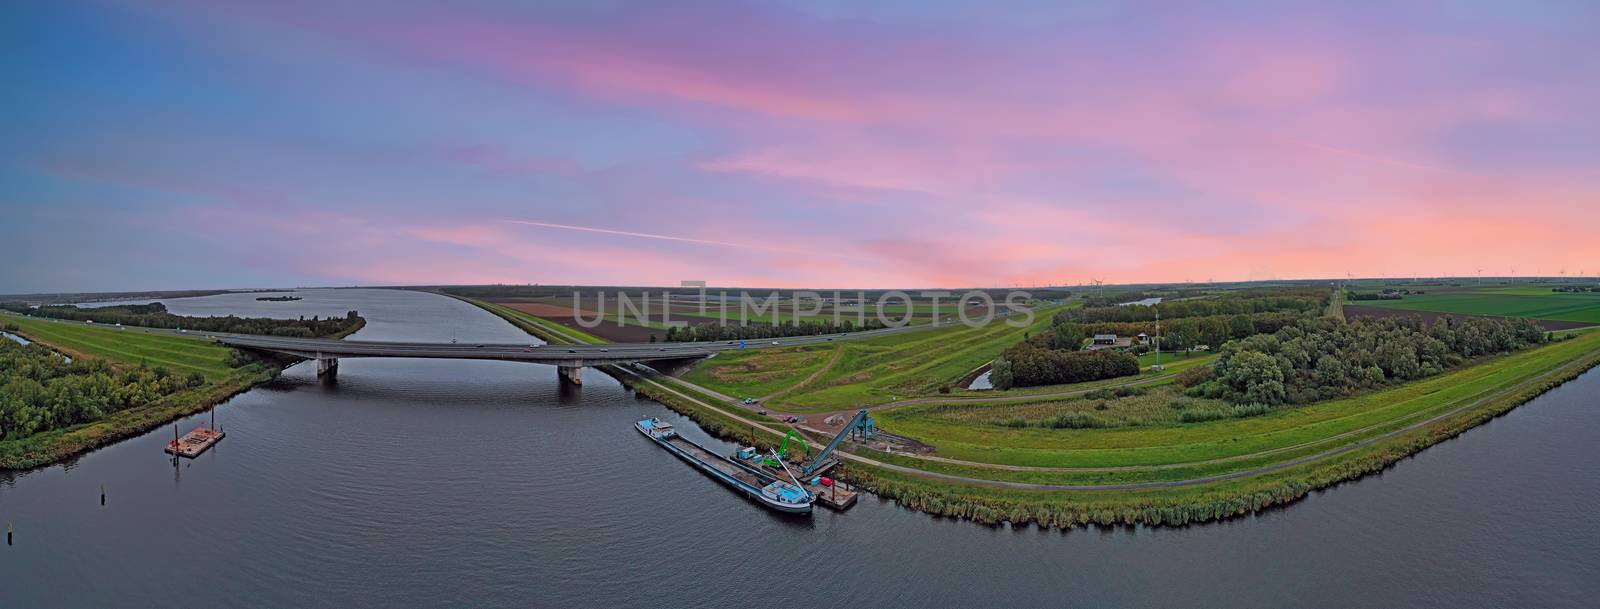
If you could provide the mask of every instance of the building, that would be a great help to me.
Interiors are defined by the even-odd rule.
[[[1097,334],[1093,336],[1090,346],[1085,347],[1086,350],[1094,350],[1112,348],[1124,348],[1131,347],[1134,343],[1135,337],[1119,337],[1113,334]]]

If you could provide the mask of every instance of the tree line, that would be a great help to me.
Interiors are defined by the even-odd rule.
[[[1214,315],[1161,320],[1161,347],[1164,351],[1189,349],[1200,345],[1219,346],[1228,340],[1242,338],[1262,333],[1272,333],[1306,318],[1306,313],[1264,313],[1227,315]],[[1141,332],[1153,337],[1157,334],[1155,322],[1120,322],[1076,323],[1056,317],[1049,347],[1057,349],[1078,349],[1085,339],[1097,334],[1114,334],[1120,336],[1135,336]]]
[[[231,315],[219,317],[202,317],[180,316],[169,313],[163,303],[82,308],[72,305],[59,305],[35,307],[19,302],[0,303],[0,309],[42,317],[78,321],[91,321],[98,324],[121,324],[131,326],[172,329],[183,329],[201,332],[219,332],[307,338],[326,337],[345,334],[358,328],[365,322],[356,311],[350,311],[343,317],[283,319],[263,318],[244,318]]]
[[[1321,288],[1284,288],[1266,292],[1247,291],[1210,298],[1170,300],[1153,305],[1133,305],[1087,306],[1058,313],[1057,319],[1079,323],[1154,321],[1158,313],[1163,321],[1178,318],[1224,315],[1267,313],[1318,314],[1328,306],[1329,290]]]
[[[1443,317],[1429,325],[1418,317],[1402,318],[1360,319],[1346,323],[1332,319],[1307,319],[1273,333],[1228,342],[1222,348],[1209,378],[1185,378],[1191,396],[1226,399],[1237,404],[1300,404],[1350,395],[1360,391],[1434,375],[1462,364],[1474,357],[1510,352],[1545,342],[1548,338],[1540,327],[1528,319],[1462,318]]]
[[[1116,350],[1106,349],[1091,351],[1061,350],[1048,348],[1048,336],[1039,340],[1025,340],[1009,348],[994,361],[990,373],[990,383],[998,389],[1083,382],[1139,374],[1139,363],[1132,354]]]
[[[869,319],[859,326],[849,319],[837,325],[813,320],[804,320],[797,323],[791,320],[776,324],[704,324],[668,328],[665,339],[669,342],[694,342],[757,339],[819,335],[878,329],[888,327],[878,319]]]
[[[64,356],[38,344],[22,345],[12,341],[0,340],[0,440],[13,440],[96,420],[113,412],[144,406],[183,390],[203,385],[206,379],[198,373],[179,375],[160,367],[144,367],[116,370],[104,361],[80,359],[69,361]]]

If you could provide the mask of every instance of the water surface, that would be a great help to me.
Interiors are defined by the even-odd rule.
[[[1321,492],[1287,508],[1218,524],[1182,528],[1012,529],[934,518],[869,497],[848,513],[826,511],[800,519],[769,513],[666,454],[630,427],[639,415],[665,416],[694,439],[730,449],[654,402],[638,399],[607,376],[590,372],[581,390],[562,386],[550,366],[504,362],[354,359],[342,362],[337,383],[318,382],[311,364],[292,367],[280,380],[237,397],[217,410],[228,437],[210,452],[175,469],[161,450],[171,428],[110,446],[67,463],[0,479],[0,519],[16,524],[15,546],[0,546],[0,607],[357,607],[766,607],[781,606],[942,607],[1052,606],[1099,607],[1592,607],[1600,594],[1600,471],[1593,439],[1600,436],[1600,372],[1592,372],[1503,417],[1372,477]],[[302,290],[297,302],[228,301],[233,313],[339,314],[356,307],[370,322],[356,337],[365,340],[522,341],[523,333],[466,303],[429,294],[378,290]],[[176,313],[219,310],[226,295],[166,301]],[[185,429],[205,420],[201,414],[179,423]],[[99,506],[100,485],[107,485],[108,505]]]

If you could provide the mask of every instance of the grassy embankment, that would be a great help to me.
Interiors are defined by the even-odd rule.
[[[826,345],[722,353],[693,367],[684,377],[687,381],[733,396],[761,396],[774,389],[797,385],[816,374],[810,382],[776,398],[771,407],[791,412],[823,412],[913,397],[939,395],[939,390],[989,362],[1028,333],[1047,329],[1052,315],[1064,307],[1060,306],[1037,310],[1033,322],[1025,328],[1012,328],[1001,319],[977,328],[958,325]]]
[[[1066,435],[1136,436],[1149,432],[1191,442],[1150,444],[1152,450],[1174,449],[1157,466],[1116,470],[1065,472],[1014,471],[948,465],[878,454],[885,461],[946,474],[1040,484],[1120,484],[1188,480],[1237,472],[1238,478],[1182,486],[1109,490],[1036,490],[954,482],[867,466],[852,469],[867,487],[919,510],[989,522],[1032,522],[1060,526],[1083,524],[1178,524],[1222,518],[1297,500],[1312,490],[1372,472],[1503,413],[1600,363],[1600,334],[1590,333],[1580,338],[1490,360],[1428,380],[1347,400],[1340,400],[1247,419],[1146,430],[1094,430]],[[1257,426],[1262,434],[1303,434],[1299,445],[1279,436],[1278,452],[1264,453],[1230,461],[1184,465],[1200,458],[1242,454],[1231,445],[1250,438],[1237,436],[1240,426]],[[1351,426],[1321,427],[1338,419],[1331,410],[1342,410],[1343,418],[1360,418],[1376,426],[1350,435],[1328,435]],[[1127,464],[1114,441],[1098,446],[1102,464]],[[1002,446],[1028,443],[1027,438],[991,436],[986,440]],[[1062,453],[1060,463],[1095,463],[1084,454]],[[981,434],[985,431],[947,426],[943,429],[955,434]],[[1303,426],[1284,426],[1287,417],[1308,419]],[[880,415],[887,427],[902,434],[902,427]],[[1252,474],[1260,468],[1279,468]]]
[[[1277,407],[1262,415],[1187,424],[1148,424],[1105,429],[1042,429],[951,423],[960,418],[982,418],[984,406],[972,406],[957,419],[938,405],[916,406],[885,412],[879,417],[886,428],[936,447],[938,455],[968,461],[1006,465],[1060,468],[1142,467],[1205,463],[1221,459],[1248,461],[1250,456],[1271,451],[1274,458],[1375,436],[1515,385],[1600,348],[1600,334],[1590,334],[1576,339],[1483,360],[1470,366],[1400,386],[1346,398],[1306,405]],[[1142,408],[1140,400],[1131,400],[1130,409]],[[1056,482],[1080,482],[1069,477]],[[1122,408],[1114,399],[1110,408]]]
[[[1600,324],[1600,293],[1556,293],[1545,287],[1495,287],[1489,288],[1432,292],[1419,295],[1409,295],[1397,300],[1379,300],[1357,301],[1352,304],[1404,310],[1471,315],[1485,315],[1593,323]]]
[[[12,315],[2,315],[0,321],[19,326],[19,333],[30,340],[50,346],[75,358],[103,359],[117,366],[160,366],[182,374],[198,371],[207,382],[198,387],[167,396],[147,406],[116,412],[93,422],[36,434],[23,439],[0,442],[0,469],[23,469],[48,464],[115,441],[140,434],[180,417],[199,412],[255,385],[275,378],[282,368],[272,364],[257,362],[236,369],[228,365],[231,349],[200,339],[146,333],[136,328],[115,329],[49,321]]]
[[[1490,360],[1432,379],[1440,384],[1469,383],[1476,390],[1439,395],[1438,388],[1408,385],[1364,396],[1377,403],[1406,392],[1430,398],[1415,404],[1415,416],[1354,434],[1238,460],[1194,466],[1175,464],[1096,472],[1036,472],[951,465],[857,449],[855,453],[890,466],[850,463],[850,478],[877,493],[922,511],[986,522],[1038,523],[1057,527],[1087,524],[1181,524],[1239,515],[1296,500],[1310,491],[1381,469],[1406,456],[1497,416],[1600,363],[1600,334],[1590,333],[1580,338]],[[650,395],[699,420],[719,435],[775,441],[777,431],[763,424],[759,433],[735,414],[667,379]],[[1138,484],[1178,484],[1164,487],[1080,490],[1013,488],[1006,484]],[[1216,481],[1191,481],[1216,475],[1237,477]],[[940,478],[940,474],[973,478],[959,482]],[[916,467],[912,472],[896,471],[890,467]],[[1201,429],[1217,423],[1182,426]]]

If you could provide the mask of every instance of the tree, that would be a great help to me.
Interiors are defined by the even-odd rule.
[[[1227,363],[1226,372],[1222,374],[1221,381],[1231,388],[1240,396],[1239,402],[1272,405],[1283,403],[1285,395],[1284,377],[1275,357],[1256,351],[1242,351],[1233,356]]]

